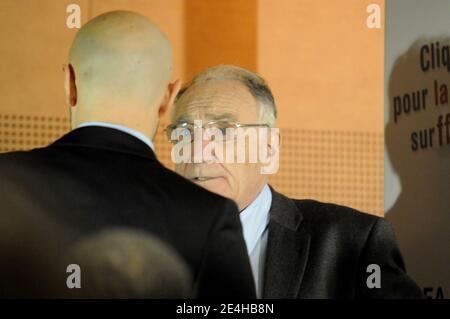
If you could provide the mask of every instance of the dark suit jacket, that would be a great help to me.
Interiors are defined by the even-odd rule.
[[[254,284],[236,205],[231,201],[206,191],[162,166],[151,149],[144,143],[135,137],[114,129],[99,127],[85,127],[74,130],[47,147],[21,152],[0,154],[0,198],[13,203],[14,210],[32,210],[34,215],[50,221],[64,231],[64,238],[58,238],[62,250],[81,237],[109,227],[129,227],[146,231],[156,235],[171,245],[186,261],[195,279],[194,291],[202,298],[211,298],[225,296],[251,298],[255,297]]]
[[[392,227],[385,219],[359,212],[351,208],[309,200],[295,200],[286,197],[272,190],[273,195],[269,226],[264,279],[263,298],[422,298],[422,293],[412,279],[407,276],[401,255],[396,244]],[[367,272],[367,266],[374,263],[381,267],[381,288],[368,288],[366,281],[373,271]]]

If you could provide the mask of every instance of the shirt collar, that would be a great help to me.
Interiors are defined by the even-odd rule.
[[[272,194],[270,189],[267,183],[254,201],[241,212],[239,216],[242,224],[244,238],[247,246],[248,254],[251,254],[256,244],[269,223],[269,213],[272,201]]]
[[[154,151],[154,146],[150,138],[149,138],[142,133],[133,129],[130,128],[122,125],[104,122],[96,121],[93,121],[89,122],[85,122],[78,125],[77,128],[92,126],[97,126],[110,128],[118,130],[124,132],[133,136],[137,138],[146,144]]]

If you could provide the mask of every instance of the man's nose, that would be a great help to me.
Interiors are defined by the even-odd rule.
[[[192,149],[191,154],[193,158],[197,153],[199,156],[198,152],[201,151],[201,155],[202,154],[206,153],[204,151],[205,149],[209,144],[209,150],[207,153],[212,153],[210,154],[215,155],[215,148],[214,143],[211,139],[204,136],[202,136],[200,141],[199,142],[196,138],[191,145]],[[202,157],[203,159],[203,154]]]
[[[202,151],[210,144],[212,145],[210,146],[214,151],[214,142],[209,138],[202,137]]]
[[[201,158],[202,163],[206,163],[210,164],[213,160],[213,162],[217,160],[216,157],[216,143],[212,139],[207,136],[202,136],[201,141]],[[208,147],[209,148],[205,151],[206,147]],[[194,149],[194,153],[196,152]]]

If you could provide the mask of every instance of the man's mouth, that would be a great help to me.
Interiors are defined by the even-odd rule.
[[[217,178],[219,177],[200,176],[198,177],[191,178],[192,181],[197,182],[202,182],[210,180]]]

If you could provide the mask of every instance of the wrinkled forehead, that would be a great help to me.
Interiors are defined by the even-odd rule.
[[[244,84],[237,81],[221,80],[212,80],[206,82],[195,84],[189,88],[177,102],[175,112],[173,118],[174,122],[201,120],[222,120],[244,122],[254,122],[258,120],[258,106],[256,100]]]

